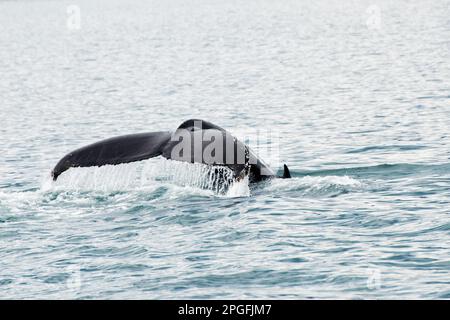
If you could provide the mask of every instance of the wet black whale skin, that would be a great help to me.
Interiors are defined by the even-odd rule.
[[[182,157],[176,153],[172,152],[180,140],[179,135],[190,134],[192,139],[201,139],[203,135],[219,137],[223,140],[223,159],[213,163],[217,165],[225,165],[233,171],[235,177],[239,177],[244,173],[249,173],[250,182],[256,182],[275,176],[264,162],[256,157],[249,148],[224,129],[207,121],[194,119],[190,119],[182,123],[174,132],[164,131],[134,134],[115,137],[100,141],[70,152],[59,161],[52,172],[53,181],[57,179],[62,173],[71,168],[110,165],[139,161],[159,156],[174,160],[205,163],[202,157],[196,158],[193,146],[190,157]],[[230,161],[226,157],[226,141],[233,141],[234,147],[234,160]],[[202,140],[202,151],[212,142]],[[246,156],[244,163],[239,159],[238,154]],[[262,169],[266,171],[262,175]],[[251,157],[252,161],[248,161]]]

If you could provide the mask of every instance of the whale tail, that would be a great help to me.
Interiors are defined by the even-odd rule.
[[[283,179],[290,178],[291,178],[291,175],[289,170],[286,164],[284,164],[283,173],[282,179],[283,177]]]
[[[186,120],[175,132],[164,131],[133,134],[111,138],[94,143],[70,152],[59,161],[52,171],[52,178],[56,181],[61,174],[71,168],[82,167],[100,167],[106,165],[115,165],[140,161],[160,156],[168,159],[192,163],[196,162],[210,165],[225,166],[232,170],[236,178],[241,179],[246,176],[250,176],[250,182],[257,182],[274,176],[274,172],[252,153],[247,146],[222,128],[209,122],[197,119]],[[222,150],[216,154],[214,150],[218,144],[212,145],[211,138],[216,142],[221,142]],[[285,173],[283,177],[290,177],[289,171],[285,165]],[[231,146],[227,141],[232,141],[231,150],[227,155],[226,150]],[[206,150],[211,151],[210,156],[204,157]],[[249,165],[249,159],[257,161]],[[199,141],[200,148],[196,148]]]

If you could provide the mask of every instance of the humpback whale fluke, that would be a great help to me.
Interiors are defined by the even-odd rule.
[[[273,172],[261,159],[257,158],[250,148],[224,129],[207,121],[196,119],[191,119],[184,122],[173,132],[164,131],[126,135],[100,141],[70,152],[59,161],[52,171],[52,178],[56,181],[61,174],[71,168],[110,165],[139,161],[159,156],[173,160],[220,166],[226,166],[232,170],[234,179],[240,180],[243,176],[249,175],[249,182],[258,182],[275,176]],[[285,164],[282,178],[290,178],[289,170]]]

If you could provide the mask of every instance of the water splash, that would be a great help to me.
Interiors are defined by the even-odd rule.
[[[47,177],[42,184],[42,191],[61,190],[67,190],[88,191],[93,190],[107,192],[119,191],[140,190],[155,186],[155,184],[172,184],[178,186],[187,187],[211,191],[216,195],[223,195],[232,197],[249,195],[248,181],[248,177],[238,182],[233,182],[233,173],[231,169],[221,166],[210,166],[198,163],[191,163],[169,160],[161,158],[155,158],[139,162],[116,165],[108,165],[100,167],[73,168],[63,173],[56,182],[51,181],[51,177]]]
[[[229,188],[227,193],[225,194],[229,197],[250,197],[249,179],[248,175],[239,181],[236,181],[232,183],[232,184]]]
[[[152,163],[147,162],[143,168],[141,176],[141,183],[145,185],[154,181],[161,181],[174,183],[178,185],[210,190],[217,194],[225,194],[230,186],[233,184],[233,172],[229,168],[222,166],[210,166],[198,163],[191,163],[162,159],[158,159]]]
[[[107,192],[132,190],[139,186],[139,180],[138,182],[139,173],[142,167],[142,163],[135,163],[116,165],[108,165],[100,167],[72,168],[65,172],[54,183],[49,176],[44,182],[41,189],[45,191],[62,190],[87,191],[100,191]]]

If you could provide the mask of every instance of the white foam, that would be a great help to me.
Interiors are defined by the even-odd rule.
[[[333,190],[348,191],[353,191],[364,190],[368,186],[363,182],[348,176],[307,176],[303,177],[299,177],[290,179],[273,179],[267,187],[267,192],[283,191],[303,190],[303,194],[311,194],[326,193]]]
[[[232,183],[226,194],[229,197],[246,197],[250,196],[249,179],[248,175],[239,181],[236,181]]]
[[[34,191],[14,192],[6,192],[0,191],[0,213],[5,213],[2,211],[6,210],[12,213],[22,214],[26,214],[27,210],[24,208],[35,207],[40,200],[40,194]]]

